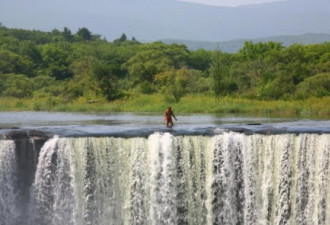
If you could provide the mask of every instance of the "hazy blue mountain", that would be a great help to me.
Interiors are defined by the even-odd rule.
[[[146,40],[150,41],[169,38],[174,39],[211,41],[223,41],[237,39],[259,38],[277,35],[294,35],[306,33],[330,33],[330,0],[288,0],[281,2],[244,6],[231,8],[210,6],[172,0],[42,0],[0,0],[0,21],[4,26],[49,31],[55,28],[62,30],[66,26],[74,32],[81,27],[86,27],[95,33],[104,35],[109,41],[119,37],[122,33],[126,33],[128,37],[134,36],[139,40]]]
[[[262,38],[252,39],[240,39],[228,41],[219,42],[199,41],[186,40],[164,39],[159,41],[169,44],[174,43],[186,45],[190,50],[196,50],[202,48],[208,50],[214,50],[219,49],[224,52],[232,53],[236,52],[243,47],[245,41],[251,41],[255,43],[260,42],[270,42],[268,41],[278,42],[282,43],[285,47],[293,44],[315,44],[319,43],[330,42],[330,34],[307,33],[308,34],[296,35],[282,35]]]

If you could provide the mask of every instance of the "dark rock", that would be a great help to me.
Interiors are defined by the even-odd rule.
[[[39,154],[42,147],[47,140],[54,135],[38,130],[25,130],[21,129],[19,130],[13,130],[5,134],[5,138],[15,141],[15,152],[17,164],[17,182],[16,186],[17,193],[19,197],[19,205],[23,208],[27,208],[30,200],[30,191],[35,176],[36,170],[38,163]],[[25,221],[28,216],[28,212],[24,211],[20,217],[20,221]],[[18,224],[24,224],[23,222]]]
[[[44,132],[45,131],[33,130],[29,130],[28,132],[28,136],[33,139],[36,140],[47,140],[53,136],[52,134]]]
[[[13,126],[14,127],[8,126],[0,126],[0,130],[2,130],[7,129],[5,130],[9,129],[7,130],[15,129],[19,129],[19,127]]]
[[[6,139],[17,140],[25,139],[42,140],[47,140],[53,136],[53,135],[42,131],[36,130],[15,130],[5,134]]]
[[[12,131],[8,133],[5,135],[7,139],[15,140],[24,139],[28,139],[29,137],[26,130],[20,130],[16,131]]]

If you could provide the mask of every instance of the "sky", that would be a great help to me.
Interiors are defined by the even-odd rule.
[[[255,4],[268,3],[272,2],[285,1],[283,0],[179,0],[182,1],[196,3],[201,4],[218,6],[233,7],[235,7],[245,5]]]
[[[67,26],[74,34],[79,28],[86,27],[94,34],[99,34],[110,41],[120,37],[124,32],[129,39],[133,36],[140,41],[149,41],[169,39],[204,41],[227,41],[239,39],[250,39],[267,37],[279,35],[296,35],[308,33],[330,33],[330,0],[0,0],[0,23],[9,28],[33,29],[45,31],[51,31],[55,29],[62,30]]]

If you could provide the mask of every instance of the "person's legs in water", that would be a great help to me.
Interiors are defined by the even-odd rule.
[[[174,126],[172,125],[174,125],[172,120],[170,120],[168,124],[169,126],[168,127],[170,128]]]
[[[170,119],[166,119],[166,127],[171,128],[173,125],[173,121]]]

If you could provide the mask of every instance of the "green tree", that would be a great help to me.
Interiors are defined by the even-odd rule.
[[[329,96],[330,94],[330,74],[329,72],[327,73],[323,73],[310,77],[306,79],[297,86],[297,89],[295,93],[295,97],[297,98],[304,99],[312,96],[317,97]]]
[[[132,77],[139,82],[147,81],[148,82],[153,83],[154,79],[154,76],[158,73],[171,69],[173,67],[173,63],[162,51],[156,50],[144,50],[146,51],[141,51],[131,58],[128,61],[125,65],[126,66],[131,77]]]
[[[164,50],[163,51],[166,56],[172,61],[175,68],[175,69],[179,69],[183,67],[187,66],[188,62],[189,52],[186,46],[185,45],[175,44],[176,43],[169,45],[163,45]]]
[[[123,33],[120,37],[120,38],[114,40],[113,42],[117,44],[120,43],[127,41],[127,38],[126,34]]]
[[[186,46],[185,45],[173,44],[168,45],[161,42],[155,42],[147,44],[146,44],[141,47],[141,49],[145,50],[149,50],[160,51],[170,60],[171,60],[173,65],[175,69],[179,69],[187,65],[188,63],[189,52]]]
[[[156,83],[159,87],[162,93],[163,92],[165,97],[168,102],[172,101],[171,97],[174,97],[173,98],[175,102],[179,102],[182,97],[188,92],[189,83],[190,79],[190,75],[188,69],[184,67],[178,70],[173,69],[166,71],[156,75],[155,79]]]
[[[39,67],[42,63],[42,57],[40,51],[37,46],[36,44],[35,44],[31,41],[21,41],[19,47],[19,51],[20,55],[26,57],[30,58],[33,62],[34,63],[34,67]]]
[[[71,78],[73,75],[69,68],[70,64],[71,45],[70,44],[65,42],[66,43],[60,42],[62,43],[55,43],[43,45],[41,51],[42,56],[44,64],[44,66],[48,72],[49,75],[54,77],[58,80],[63,80],[69,78]]]
[[[64,27],[62,34],[62,35],[66,41],[72,42],[71,41],[73,40],[73,36],[70,29],[66,27]]]
[[[5,50],[19,54],[19,49],[20,41],[17,39],[11,36],[6,35],[8,34],[3,35],[2,36],[0,31],[0,42],[1,50]]]
[[[210,74],[213,79],[213,89],[215,96],[220,97],[218,96],[225,95],[236,90],[236,85],[231,81],[229,72],[230,70],[231,61],[230,54],[226,53],[223,53],[217,50],[213,52],[211,65],[210,68]]]
[[[24,58],[18,54],[15,53],[10,51],[4,50],[0,50],[0,72],[4,73],[11,73],[22,74],[31,75],[32,73],[32,68],[33,64],[30,59],[26,58]]]
[[[239,51],[239,52],[245,59],[250,60],[255,60],[255,59],[264,57],[264,54],[269,51],[275,51],[283,49],[283,47],[281,43],[273,42],[261,43],[263,42],[254,43],[251,41],[246,41],[243,46]]]
[[[70,69],[74,75],[69,81],[65,87],[64,89],[65,91],[68,95],[69,99],[74,99],[82,96],[88,99],[92,99],[98,97],[101,93],[101,91],[97,83],[96,79],[94,79],[93,72],[93,67],[96,60],[92,57],[85,57],[78,60],[77,60],[71,64]]]
[[[105,96],[107,100],[111,101],[116,99],[121,96],[120,95],[118,84],[118,79],[116,75],[121,73],[120,67],[121,66],[114,62],[110,63],[99,61],[93,66],[93,74],[95,77],[97,81],[99,87],[103,95],[104,96]]]
[[[92,39],[92,34],[87,28],[83,27],[84,28],[79,28],[76,34],[79,37],[83,40],[86,41],[88,41]]]
[[[141,43],[133,36],[131,39],[132,42],[135,43]]]
[[[190,52],[189,55],[189,67],[193,68],[198,70],[205,71],[209,68],[212,61],[212,53],[209,51],[202,49],[198,49],[198,50]]]
[[[21,98],[27,98],[32,97],[33,89],[33,82],[27,76],[20,74],[11,74],[7,77],[4,87],[5,85],[5,91],[4,89],[3,95],[12,97]]]
[[[330,72],[330,49],[329,52],[327,52],[321,55],[319,60],[314,64],[314,68],[313,68],[316,74],[321,73],[325,73]]]

